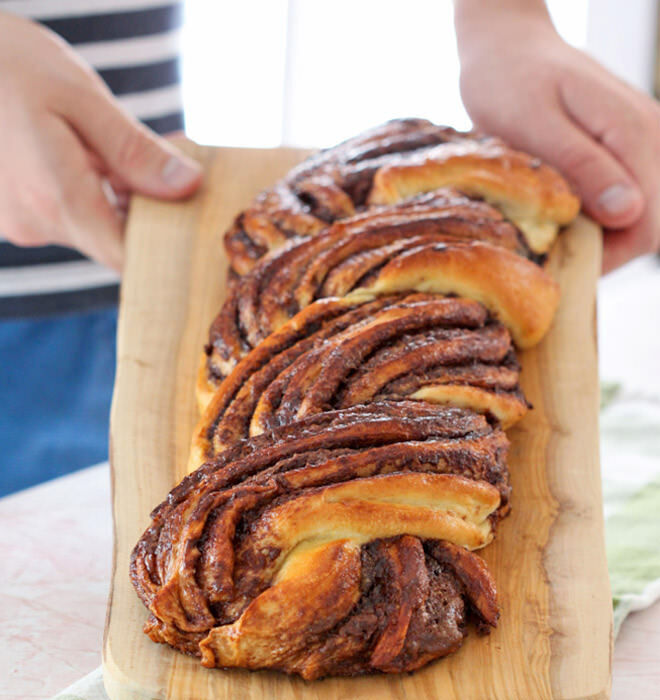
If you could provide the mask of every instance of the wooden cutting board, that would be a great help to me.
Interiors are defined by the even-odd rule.
[[[184,474],[191,433],[197,418],[194,389],[198,359],[210,323],[224,298],[227,266],[220,237],[236,213],[259,191],[273,182],[306,154],[292,149],[258,150],[204,148],[188,143],[184,147],[206,166],[207,175],[202,192],[186,203],[165,203],[136,198],[131,209],[118,335],[118,364],[111,422],[111,455],[115,533],[114,566],[104,642],[103,669],[107,691],[112,700],[140,698],[333,700],[378,699],[535,700],[609,697],[612,622],[610,592],[605,558],[598,448],[599,397],[596,338],[596,284],[600,268],[601,244],[599,228],[582,217],[560,237],[549,264],[562,289],[562,302],[551,332],[539,347],[522,354],[522,385],[535,408],[509,435],[512,441],[510,461],[513,511],[500,527],[495,543],[481,551],[498,584],[502,613],[499,628],[485,638],[472,631],[459,652],[410,675],[375,676],[307,682],[272,672],[205,670],[198,661],[150,641],[141,630],[147,614],[128,581],[129,552],[149,522],[148,514]]]

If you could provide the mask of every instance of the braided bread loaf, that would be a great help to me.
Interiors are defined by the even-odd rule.
[[[235,272],[226,302],[213,323],[199,370],[197,392],[202,416],[194,434],[187,476],[152,514],[152,523],[133,551],[130,577],[151,614],[144,630],[154,639],[201,658],[205,666],[277,669],[312,679],[331,674],[410,671],[459,648],[471,618],[482,632],[496,625],[499,614],[494,583],[482,560],[473,551],[487,545],[509,509],[506,428],[524,416],[529,406],[521,390],[514,346],[531,347],[547,333],[559,300],[558,288],[542,265],[559,227],[575,217],[579,204],[557,172],[493,139],[464,134],[420,120],[400,120],[385,125],[307,160],[239,215],[224,240]]]
[[[519,368],[507,328],[491,318],[482,304],[466,299],[418,293],[380,297],[363,303],[339,297],[316,301],[257,345],[220,385],[203,414],[194,436],[189,466],[191,471],[240,440],[332,408],[340,409],[381,400],[410,398],[435,403],[465,406],[494,417],[505,427],[515,423],[528,409],[518,383]]]
[[[153,523],[136,547],[131,565],[135,588],[152,615],[145,629],[152,638],[201,657],[204,666],[276,667],[312,679],[328,673],[411,670],[433,658],[453,651],[462,641],[467,612],[472,608],[484,625],[494,625],[498,617],[494,585],[482,562],[468,551],[486,545],[492,538],[497,520],[507,507],[506,436],[475,413],[459,409],[436,409],[419,402],[386,402],[319,414],[235,444],[186,478],[152,514]]]
[[[344,219],[375,205],[390,204],[449,185],[455,186],[468,195],[494,204],[518,227],[530,249],[538,254],[548,253],[559,227],[569,223],[577,214],[580,204],[565,182],[555,171],[528,155],[512,150],[498,139],[460,132],[419,119],[391,121],[312,157],[293,170],[272,188],[260,194],[248,209],[240,214],[224,239],[233,270],[244,275],[265,252],[282,246],[289,238],[313,236],[324,230],[329,223]]]
[[[415,290],[445,294],[452,293],[479,301],[509,327],[517,344],[522,347],[534,345],[547,332],[558,303],[558,286],[539,265],[529,259],[532,255],[517,230],[490,206],[470,200],[452,191],[441,190],[429,196],[416,197],[411,201],[370,211],[333,225],[313,238],[294,241],[264,258],[248,274],[232,283],[228,299],[213,324],[198,376],[198,397],[201,411],[217,389],[221,380],[231,372],[239,359],[316,299],[338,296],[362,300],[383,294]]]

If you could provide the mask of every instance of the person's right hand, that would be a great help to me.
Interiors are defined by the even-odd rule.
[[[607,272],[637,256],[660,250],[660,167],[660,107],[656,101],[621,81],[584,53],[569,45],[556,33],[542,0],[509,0],[505,2],[482,3],[478,0],[459,0],[456,6],[456,24],[461,67],[461,93],[467,109],[477,127],[504,139],[513,146],[538,156],[561,171],[581,198],[585,211],[605,228],[603,270]]]
[[[73,247],[117,270],[122,266],[123,218],[120,203],[132,191],[164,199],[174,199],[187,196],[197,188],[201,178],[199,166],[124,112],[97,74],[80,59],[68,45],[51,32],[32,22],[0,12],[0,234],[15,244],[29,246],[55,243]]]

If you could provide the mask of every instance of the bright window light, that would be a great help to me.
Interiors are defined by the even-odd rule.
[[[408,0],[404,3],[381,0],[246,0],[242,2],[187,0],[184,36],[183,86],[188,134],[196,141],[208,144],[261,147],[282,145],[328,146],[389,118],[417,115],[462,129],[470,127],[470,120],[460,100],[458,59],[453,24],[453,8],[451,0]],[[587,0],[556,0],[549,4],[553,20],[561,34],[576,46],[585,46],[587,33]]]

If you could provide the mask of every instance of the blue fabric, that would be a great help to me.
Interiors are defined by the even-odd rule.
[[[116,308],[71,315],[0,321],[0,496],[91,465],[107,459],[109,414],[115,366]]]

